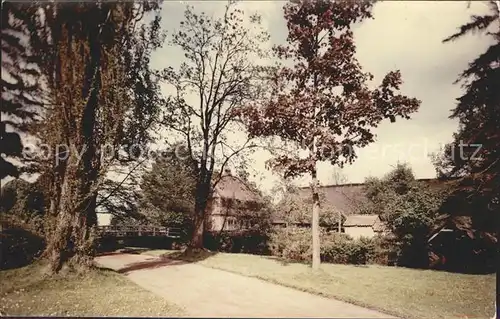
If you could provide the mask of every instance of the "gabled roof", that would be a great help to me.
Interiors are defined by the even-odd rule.
[[[352,184],[330,185],[320,186],[319,190],[325,197],[326,203],[333,208],[340,212],[345,216],[351,215],[357,212],[357,208],[361,206],[369,200],[366,197],[364,188],[366,183],[350,183]],[[450,181],[433,178],[426,178],[424,179],[417,179],[417,181],[424,183],[435,189],[440,189],[446,187]],[[308,200],[311,196],[311,192],[310,187],[301,187],[299,190],[299,196]]]
[[[363,227],[367,227],[374,226],[378,223],[379,219],[379,215],[349,215],[342,226],[347,227],[356,227],[354,226]]]
[[[346,184],[344,185],[339,185],[321,186],[319,190],[325,196],[326,204],[341,212],[345,216],[353,214],[358,206],[367,200],[364,194],[364,184]],[[311,198],[311,191],[309,187],[299,188],[299,196],[303,198]]]
[[[239,178],[235,176],[231,175],[223,175],[219,181],[216,185],[214,189],[214,193],[213,197],[217,198],[217,197],[225,199],[235,199],[244,202],[257,202],[261,201],[260,196],[250,189],[246,183]]]

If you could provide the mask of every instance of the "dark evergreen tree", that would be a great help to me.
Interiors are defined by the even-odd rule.
[[[459,129],[454,135],[454,141],[444,147],[444,152],[434,157],[435,165],[439,175],[443,177],[457,177],[454,191],[442,208],[443,215],[442,224],[462,229],[468,233],[469,237],[488,242],[496,242],[500,196],[500,85],[500,21],[498,1],[489,1],[490,13],[481,16],[473,15],[470,22],[461,26],[458,32],[445,39],[444,42],[456,41],[466,34],[481,32],[491,37],[491,44],[486,51],[470,62],[466,70],[462,72],[456,82],[462,84],[465,90],[463,95],[457,99],[457,104],[450,117],[459,120]]]
[[[24,4],[6,2],[2,4],[1,29],[2,72],[1,83],[1,90],[2,102],[0,106],[1,115],[0,130],[0,145],[1,155],[8,157],[19,159],[22,154],[23,146],[21,138],[18,132],[27,132],[29,124],[35,122],[44,104],[41,99],[40,72],[37,62],[39,61],[26,39],[29,38],[31,25],[24,23],[33,12],[33,8]],[[2,156],[0,156],[0,180],[7,176],[19,177],[19,168]]]

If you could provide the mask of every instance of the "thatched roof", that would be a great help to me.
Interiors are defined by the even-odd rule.
[[[347,184],[343,185],[333,185],[320,187],[320,193],[324,193],[326,204],[341,212],[345,216],[355,213],[358,206],[366,201],[366,198],[364,194],[364,184]],[[311,198],[311,191],[309,187],[303,187],[299,189],[299,196],[302,198]]]
[[[343,227],[366,227],[375,226],[380,220],[378,215],[352,215],[348,216],[344,223]]]
[[[214,198],[230,199],[234,199],[238,200],[242,202],[259,202],[262,200],[259,195],[250,188],[244,181],[237,177],[230,174],[224,174],[214,188]]]
[[[342,213],[345,217],[356,213],[358,208],[368,201],[364,191],[365,183],[352,183],[350,184],[320,186],[320,193],[324,195],[327,205]],[[435,189],[441,189],[448,186],[448,181],[434,178],[432,179],[427,178],[417,180],[426,184]],[[301,187],[299,190],[299,196],[302,198],[307,199],[311,198],[311,192],[310,187]]]

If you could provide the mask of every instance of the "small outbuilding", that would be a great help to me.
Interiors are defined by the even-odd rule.
[[[101,209],[97,209],[96,211],[97,219],[97,226],[107,226],[111,225],[111,221],[113,217],[114,216],[110,213],[106,211]]]
[[[350,236],[355,239],[362,237],[372,238],[377,234],[383,232],[385,228],[383,223],[380,219],[378,215],[349,215],[343,224],[344,232]]]

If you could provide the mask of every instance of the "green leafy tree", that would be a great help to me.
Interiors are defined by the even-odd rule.
[[[113,215],[112,221],[127,221],[142,222],[144,218],[139,211],[139,202],[141,198],[140,191],[137,186],[140,182],[138,178],[135,176],[125,178],[119,181],[111,180],[105,180],[100,188],[97,200],[96,208],[101,209]],[[126,222],[121,224],[127,224]]]
[[[22,226],[28,230],[44,238],[46,234],[46,229],[44,229],[44,220],[45,206],[43,192],[37,183],[30,183],[20,179],[15,179],[2,186],[1,193],[0,220],[4,221],[16,226]]]
[[[427,241],[431,232],[435,226],[439,208],[443,201],[445,193],[441,190],[437,190],[422,182],[416,180],[410,167],[406,164],[398,164],[394,169],[382,178],[368,178],[365,182],[365,193],[369,201],[365,209],[374,214],[378,214],[390,232],[386,239],[386,244],[399,265],[411,267],[428,267],[428,248]]]
[[[289,182],[285,182],[283,187],[276,188],[274,192],[281,192],[281,198],[274,208],[274,217],[278,219],[283,220],[290,224],[297,223],[309,223],[311,220],[311,213],[312,199],[309,197],[305,198],[301,195],[298,187]],[[338,213],[327,201],[324,193],[320,193],[320,204],[322,208],[322,215],[321,213],[319,224],[324,227],[330,227],[337,224],[339,219]]]
[[[357,155],[354,149],[364,147],[374,141],[375,137],[371,130],[378,125],[386,118],[390,118],[392,122],[398,117],[407,118],[418,109],[420,103],[417,99],[406,97],[398,92],[402,83],[400,71],[389,72],[384,78],[378,88],[370,89],[367,83],[374,78],[370,73],[364,72],[355,55],[356,48],[351,27],[356,23],[371,17],[372,2],[313,1],[306,0],[288,2],[284,8],[284,16],[288,29],[287,45],[275,47],[276,58],[293,64],[288,66],[285,62],[278,65],[271,78],[272,93],[268,100],[251,102],[242,112],[252,136],[269,137],[277,136],[283,140],[298,144],[301,149],[308,152],[308,157],[298,157],[297,152],[284,154],[273,159],[274,168],[284,170],[285,177],[311,174],[312,215],[313,269],[318,269],[320,262],[320,234],[319,230],[320,208],[317,173],[317,163],[326,161],[339,167],[354,161]]]
[[[151,170],[144,174],[141,183],[140,212],[153,224],[182,228],[185,233],[190,234],[190,232],[195,202],[196,178],[196,173],[188,160],[180,159],[174,148],[162,154],[152,166]]]
[[[262,69],[253,59],[264,56],[262,46],[270,37],[261,29],[259,16],[245,17],[244,12],[238,8],[234,1],[230,1],[222,17],[211,17],[204,13],[197,14],[191,6],[187,8],[179,29],[173,36],[172,44],[184,52],[186,58],[178,69],[170,68],[164,71],[164,81],[173,87],[175,93],[169,97],[166,107],[165,125],[169,131],[181,137],[185,144],[193,166],[196,172],[196,192],[193,219],[194,227],[193,236],[190,244],[190,248],[203,248],[204,225],[207,202],[228,161],[232,158],[242,155],[255,146],[250,140],[232,143],[228,138],[234,132],[244,130],[236,115],[236,110],[250,101],[256,99],[264,88],[262,78]],[[195,102],[188,101],[186,96],[195,94]],[[250,27],[243,26],[248,20]]]

